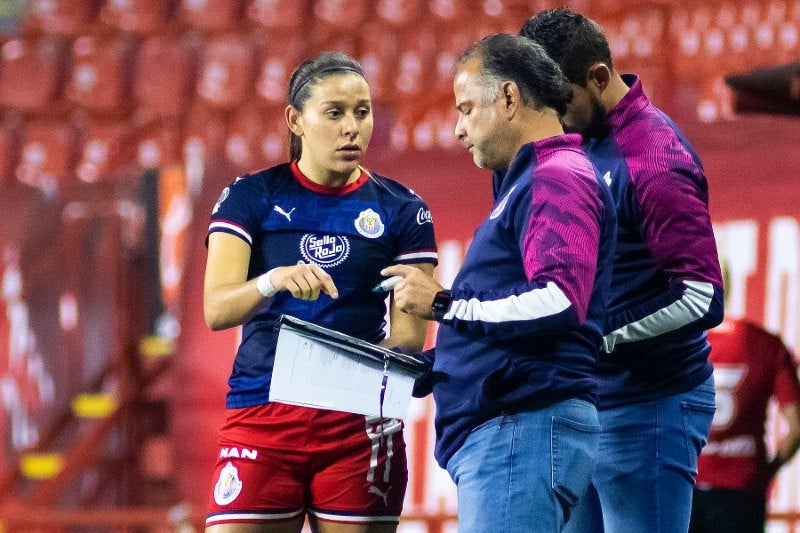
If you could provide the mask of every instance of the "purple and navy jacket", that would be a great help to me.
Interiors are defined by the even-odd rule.
[[[494,208],[478,228],[452,287],[453,303],[439,325],[432,374],[433,392],[437,408],[435,457],[443,468],[475,427],[501,414],[533,410],[574,397],[596,402],[595,372],[605,316],[606,300],[610,280],[615,230],[613,202],[606,185],[600,181],[580,145],[580,135],[563,135],[523,145],[506,173],[494,175]]]
[[[723,317],[723,293],[720,269],[708,206],[708,188],[702,165],[689,143],[671,120],[649,102],[637,77],[625,74],[624,79],[631,89],[607,117],[612,130],[607,138],[589,140],[583,148],[609,185],[616,205],[618,230],[604,351],[598,371],[600,409],[641,401],[646,401],[690,390],[705,381],[712,373],[705,331],[719,324]]]

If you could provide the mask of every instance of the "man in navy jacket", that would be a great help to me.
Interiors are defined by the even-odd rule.
[[[451,290],[445,290],[430,277],[403,265],[386,268],[381,274],[405,277],[394,289],[395,302],[401,310],[440,322],[430,380],[437,409],[435,457],[458,485],[459,532],[560,532],[570,508],[587,488],[594,465],[599,427],[597,422],[595,370],[605,316],[615,232],[614,208],[610,195],[581,148],[579,135],[565,135],[558,119],[572,94],[559,68],[538,45],[518,36],[494,35],[474,44],[459,59],[454,82],[455,101],[459,116],[455,134],[472,154],[476,165],[494,171],[494,207],[477,230]]]

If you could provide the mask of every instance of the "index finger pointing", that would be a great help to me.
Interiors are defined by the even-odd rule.
[[[316,265],[314,265],[313,270],[321,284],[321,290],[327,294],[334,299],[338,298],[338,290],[333,281],[330,275],[322,269]]]

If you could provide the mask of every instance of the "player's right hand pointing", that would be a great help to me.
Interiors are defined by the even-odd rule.
[[[334,299],[338,298],[338,290],[329,274],[314,263],[300,263],[292,266],[279,267],[271,276],[271,283],[276,290],[288,290],[296,298],[304,300],[316,300],[319,296],[320,292],[324,292]]]

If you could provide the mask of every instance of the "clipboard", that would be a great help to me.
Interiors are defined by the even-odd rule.
[[[287,315],[282,315],[275,325],[279,332],[271,383],[269,401],[349,412],[384,418],[404,418],[407,413],[415,380],[429,370],[428,364],[413,355],[403,354],[321,326]]]

